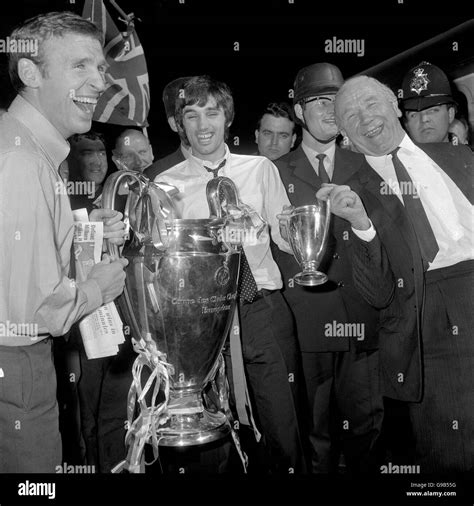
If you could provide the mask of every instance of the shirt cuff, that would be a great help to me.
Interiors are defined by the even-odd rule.
[[[370,226],[367,230],[358,230],[351,227],[354,234],[362,240],[366,242],[369,242],[373,240],[376,234],[376,231],[370,219],[369,218]]]
[[[100,288],[97,282],[93,279],[88,279],[78,285],[81,291],[85,293],[87,300],[85,315],[89,314],[98,308],[103,304],[102,295]]]

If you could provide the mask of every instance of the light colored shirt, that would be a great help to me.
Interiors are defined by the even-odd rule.
[[[70,259],[73,236],[73,218],[66,189],[58,171],[59,166],[69,153],[69,145],[56,129],[40,112],[21,96],[17,96],[7,112],[0,119],[0,235],[2,244],[0,250],[0,345],[19,346],[32,344],[44,338],[44,333],[56,336],[65,334],[73,323],[102,305],[102,296],[97,282],[92,279],[80,284],[69,278]]]
[[[389,187],[403,203],[402,194],[413,190],[419,197],[423,206],[439,247],[439,251],[427,270],[431,270],[449,266],[465,260],[474,259],[474,236],[473,207],[463,193],[445,172],[421,149],[416,146],[406,134],[401,143],[397,155],[406,168],[409,175],[413,182],[413,188],[400,188],[393,164],[392,158],[390,154],[378,157],[366,156],[366,160],[384,181],[386,185],[380,190],[389,193]],[[375,235],[375,229],[370,229],[364,232],[352,230],[362,239],[370,241]]]
[[[334,161],[336,146],[334,141],[329,144],[328,150],[322,152],[318,152],[309,147],[302,142],[301,146],[303,150],[310,162],[317,175],[319,176],[319,159],[315,157],[317,157],[317,155],[322,154],[326,155],[323,160],[323,163],[330,180],[332,181],[334,170]]]
[[[272,162],[265,157],[231,154],[226,146],[225,153],[226,163],[218,175],[230,178],[236,185],[241,202],[255,209],[269,225],[271,236],[276,244],[285,252],[291,253],[290,247],[282,238],[280,234],[278,220],[276,216],[281,212],[284,205],[291,205],[288,198],[277,169]],[[155,182],[164,182],[177,187],[181,194],[176,196],[176,204],[181,217],[187,219],[204,219],[209,218],[210,213],[206,195],[206,186],[209,180],[213,178],[213,174],[207,171],[204,167],[217,168],[223,159],[215,163],[206,162],[190,154],[186,160],[156,176]],[[282,282],[279,270],[272,256],[270,248],[270,236],[266,228],[254,244],[244,246],[249,265],[256,281],[258,289],[278,289],[282,287]]]

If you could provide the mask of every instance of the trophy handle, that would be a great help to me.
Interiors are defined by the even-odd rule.
[[[149,192],[155,193],[158,204],[153,209],[157,224],[156,229],[156,236],[154,237],[153,244],[158,250],[165,249],[168,242],[167,237],[167,231],[165,221],[168,217],[173,218],[175,214],[175,209],[171,196],[179,192],[176,188],[169,185],[151,182],[143,175],[135,171],[125,170],[121,170],[109,176],[105,182],[102,197],[102,204],[103,208],[115,210],[115,202],[118,189],[123,180],[129,182],[136,182],[141,190],[148,188]],[[146,331],[146,326],[144,327],[146,335],[142,336],[140,330],[140,326],[135,317],[126,283],[123,293],[117,300],[118,303],[123,313],[127,318],[131,325],[136,338],[144,338],[146,342],[149,338]],[[121,249],[115,244],[106,239],[107,252],[114,259],[121,257]],[[129,223],[132,212],[137,211],[131,209],[131,201],[132,191],[130,191],[127,200],[124,212],[124,221]],[[147,240],[151,241],[151,230]],[[145,288],[144,282],[142,283],[143,291]],[[132,267],[136,269],[137,265]]]
[[[222,218],[225,213],[222,208],[222,201],[221,196],[224,196],[228,205],[231,204],[238,208],[239,201],[237,189],[233,181],[229,178],[221,176],[217,176],[209,181],[206,187],[206,195],[210,211],[210,218]]]

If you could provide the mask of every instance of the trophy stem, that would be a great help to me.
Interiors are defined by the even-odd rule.
[[[321,272],[317,270],[317,263],[314,261],[310,261],[308,262],[304,262],[303,267],[303,271],[294,276],[294,279],[297,284],[304,286],[315,286],[323,284],[327,281],[328,278],[326,274]]]
[[[229,423],[223,412],[212,412],[205,409],[203,405],[200,392],[194,392],[181,394],[174,392],[171,396],[167,411],[169,419],[157,429],[157,436],[160,446],[170,446],[175,447],[196,445],[208,443],[219,439],[227,435],[230,431]]]

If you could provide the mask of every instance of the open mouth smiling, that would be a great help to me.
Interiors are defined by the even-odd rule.
[[[96,106],[98,101],[97,98],[82,96],[76,96],[72,99],[75,104],[80,110],[89,114],[92,115]]]

